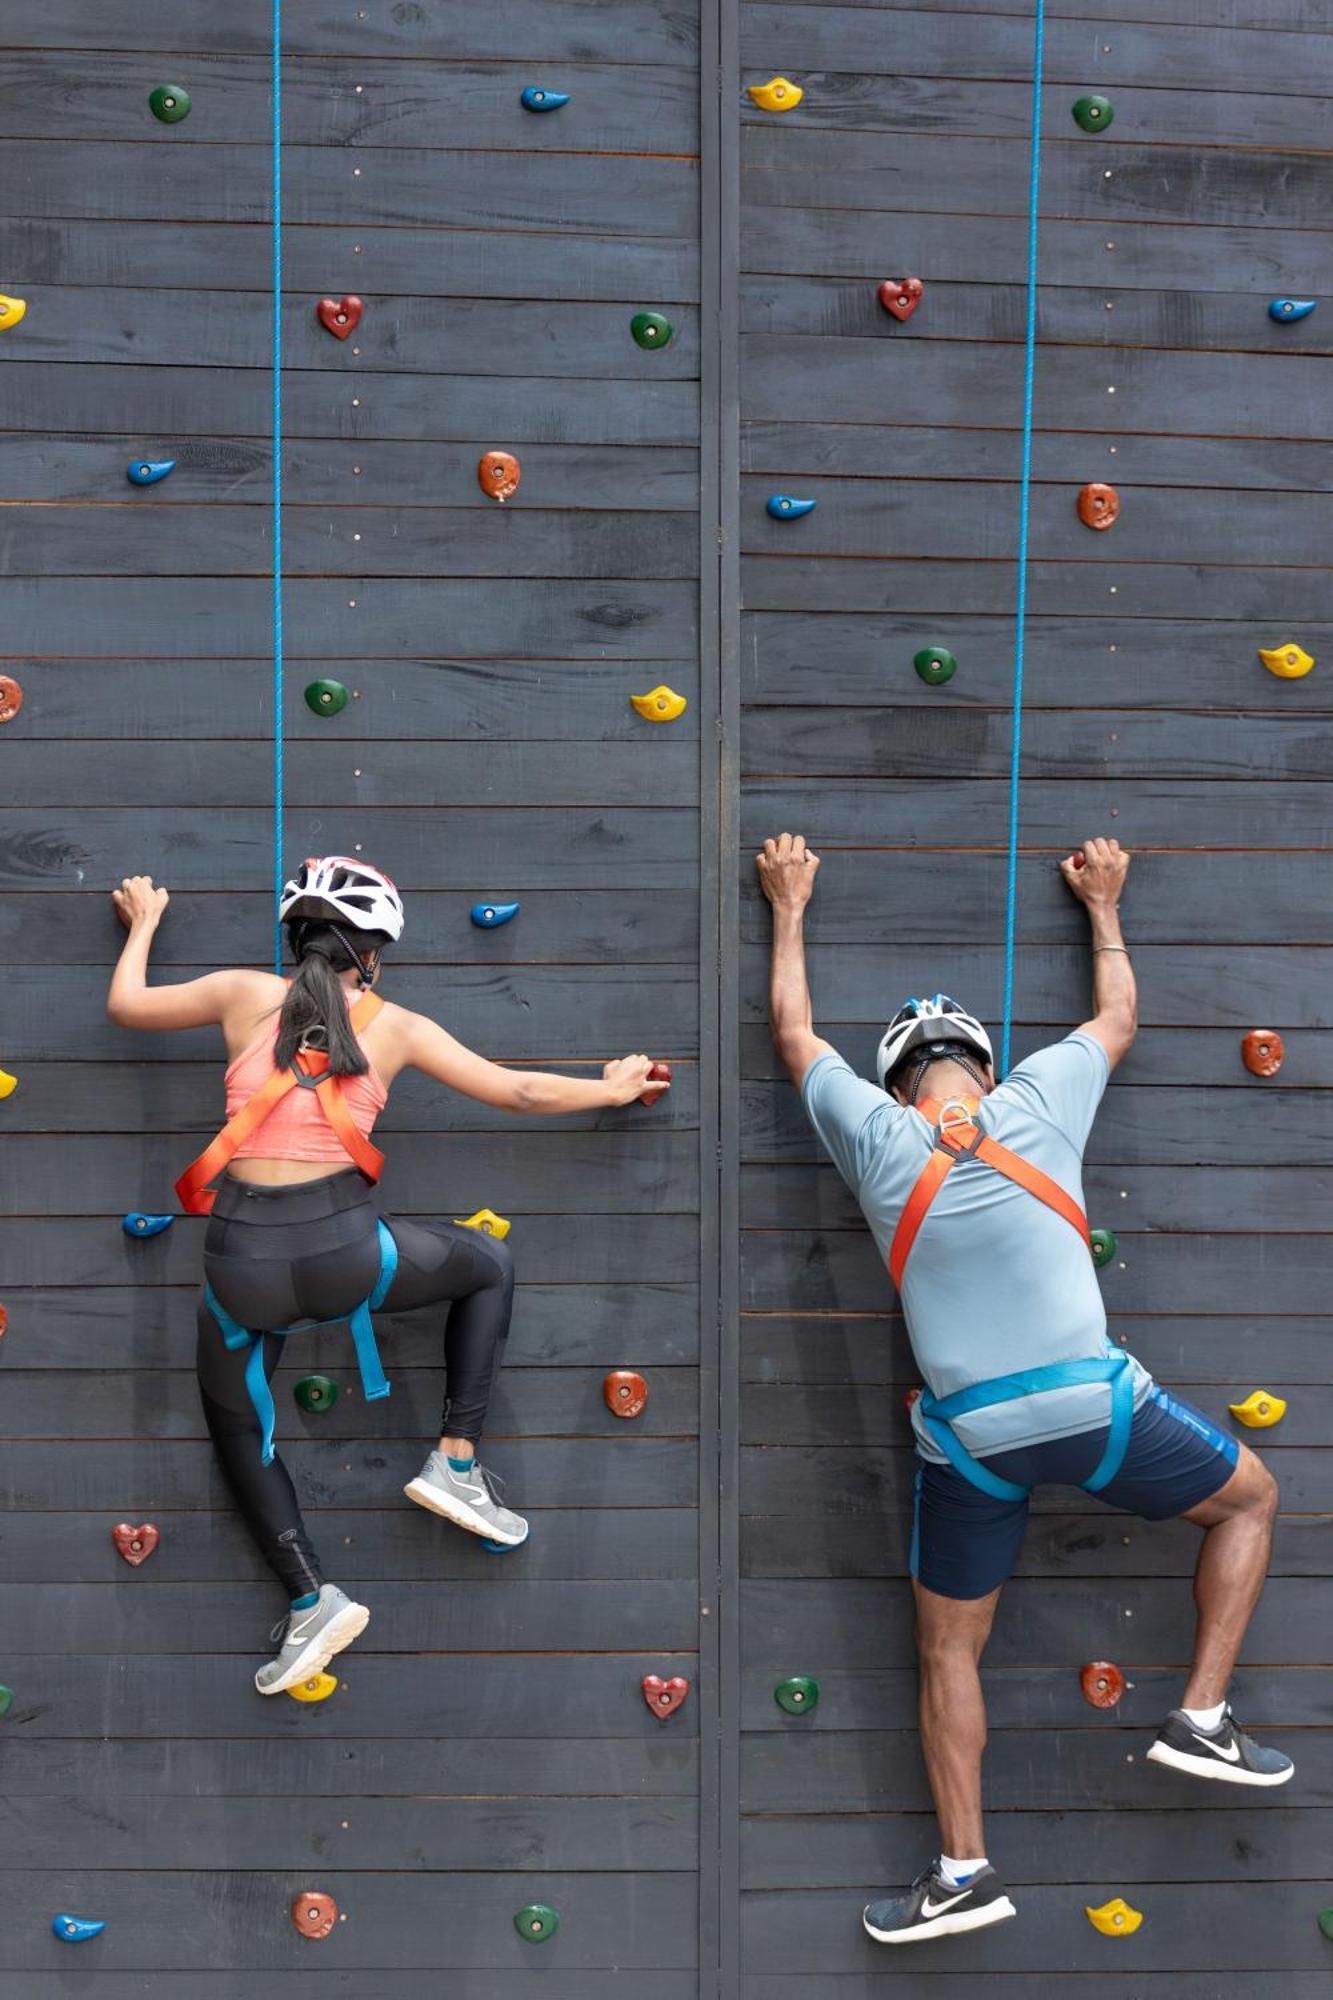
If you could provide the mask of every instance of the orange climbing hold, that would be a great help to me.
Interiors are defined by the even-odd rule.
[[[1106,484],[1094,482],[1084,486],[1079,493],[1077,505],[1080,520],[1087,526],[1096,530],[1109,529],[1118,518],[1120,510],[1119,496],[1115,488]]]
[[[1080,1675],[1080,1685],[1085,1700],[1094,1708],[1107,1709],[1117,1706],[1125,1691],[1125,1678],[1121,1670],[1114,1663],[1106,1661],[1093,1661],[1084,1666]]]
[[[329,1935],[338,1917],[338,1908],[333,1898],[325,1892],[303,1892],[294,1899],[291,1908],[292,1921],[300,1934],[308,1939],[321,1939]]]
[[[521,467],[518,458],[509,452],[488,449],[482,456],[478,465],[478,481],[484,493],[502,504],[516,492],[521,480]]]
[[[670,1086],[672,1079],[672,1071],[669,1063],[662,1061],[654,1061],[648,1071],[648,1081],[661,1087],[648,1089],[641,1093],[638,1101],[645,1106],[655,1105]]]
[[[0,1304],[0,1338],[3,1338],[7,1330],[8,1324],[8,1317],[7,1312],[4,1306]]]
[[[1247,1033],[1242,1040],[1242,1059],[1248,1071],[1263,1078],[1275,1075],[1281,1067],[1285,1053],[1283,1039],[1276,1031],[1255,1029]]]
[[[0,723],[9,722],[17,716],[23,706],[23,692],[19,683],[10,676],[0,675]]]
[[[603,1382],[603,1394],[606,1405],[613,1415],[623,1419],[637,1418],[646,1406],[649,1390],[643,1376],[633,1371],[615,1370],[608,1373]]]

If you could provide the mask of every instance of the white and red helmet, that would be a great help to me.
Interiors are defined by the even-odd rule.
[[[351,856],[309,857],[284,887],[280,902],[280,920],[341,921],[359,931],[383,933],[396,942],[404,929],[404,905],[392,880],[380,870]]]

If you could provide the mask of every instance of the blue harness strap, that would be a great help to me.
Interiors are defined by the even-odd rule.
[[[288,1333],[339,1323],[335,1320],[297,1322],[290,1327],[254,1331],[244,1328],[222,1307],[209,1283],[205,1283],[205,1300],[230,1351],[249,1349],[245,1370],[246,1387],[260,1424],[262,1435],[262,1464],[273,1462],[276,1411],[264,1363],[264,1333],[285,1337]],[[354,1309],[349,1319],[365,1400],[381,1400],[390,1394],[391,1386],[384,1373],[371,1317],[382,1305],[392,1285],[398,1266],[398,1248],[391,1232],[382,1218],[377,1225],[381,1268],[373,1292]]]
[[[997,1475],[969,1453],[952,1429],[952,1420],[968,1413],[1053,1389],[1099,1383],[1109,1385],[1111,1405],[1110,1425],[1106,1445],[1096,1468],[1082,1484],[1084,1491],[1099,1492],[1115,1478],[1127,1450],[1134,1413],[1133,1378],[1127,1353],[1117,1351],[1104,1357],[1063,1362],[978,1383],[938,1399],[924,1389],[916,1405],[931,1437],[956,1471],[989,1496],[1010,1501],[1026,1499],[1030,1489]]]

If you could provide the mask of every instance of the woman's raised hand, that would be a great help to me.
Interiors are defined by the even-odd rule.
[[[165,887],[155,887],[150,875],[124,878],[119,888],[112,891],[112,900],[118,916],[127,930],[157,925],[169,904],[169,895]]]
[[[650,1081],[649,1073],[655,1060],[643,1054],[635,1054],[608,1062],[603,1069],[603,1078],[612,1091],[611,1102],[617,1105],[624,1105],[637,1101]],[[670,1088],[669,1084],[653,1081],[653,1090],[659,1093]]]

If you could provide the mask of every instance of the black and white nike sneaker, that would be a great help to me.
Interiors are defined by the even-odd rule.
[[[1149,1760],[1214,1782],[1270,1788],[1286,1783],[1294,1773],[1294,1762],[1281,1752],[1261,1746],[1243,1732],[1236,1723],[1228,1705],[1217,1728],[1209,1733],[1198,1729],[1181,1710],[1172,1711],[1146,1756]]]
[[[868,1904],[862,1916],[865,1931],[879,1942],[898,1944],[976,1930],[1016,1916],[1016,1910],[995,1870],[987,1864],[959,1888],[951,1884],[940,1874],[937,1861],[932,1863],[904,1894]]]

